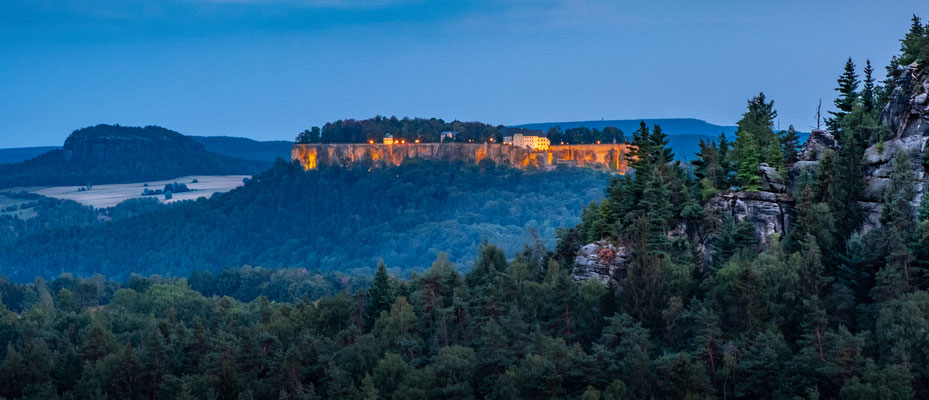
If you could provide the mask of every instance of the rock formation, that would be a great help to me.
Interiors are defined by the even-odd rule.
[[[790,216],[794,201],[788,194],[763,191],[757,192],[731,192],[714,197],[707,203],[706,208],[720,217],[724,215],[732,216],[736,222],[747,221],[755,227],[756,237],[759,243],[759,249],[769,244],[773,234],[784,235],[789,224]]]
[[[826,150],[833,150],[837,148],[837,142],[833,134],[825,130],[819,129],[813,129],[803,147],[800,157],[800,161],[817,161],[821,159],[823,154]]]
[[[879,119],[880,126],[890,131],[882,134],[885,139],[866,149],[863,158],[865,188],[859,200],[865,218],[861,231],[867,231],[879,225],[884,192],[889,182],[896,156],[905,151],[910,157],[910,168],[916,178],[917,193],[913,206],[918,206],[926,190],[927,168],[929,157],[929,70],[919,71],[916,65],[912,65],[897,79],[889,101],[882,110]],[[756,192],[730,192],[718,195],[708,201],[705,209],[718,217],[730,215],[738,222],[748,222],[754,227],[759,250],[768,245],[775,234],[784,235],[789,228],[794,201],[788,192],[788,185],[775,168],[760,164],[762,180],[761,190]],[[624,248],[600,242],[584,246],[577,255],[574,276],[577,280],[598,279],[605,282],[625,274],[625,263],[628,257]],[[790,169],[791,180],[805,171],[814,173],[825,151],[840,149],[834,134],[815,128],[804,145],[798,161]],[[716,237],[709,233],[700,245],[708,262],[713,257],[711,244]],[[686,228],[676,227],[668,235],[672,238],[681,237]],[[617,260],[609,256],[621,253]]]
[[[554,168],[558,165],[564,164],[585,167],[606,168],[621,174],[626,172],[627,167],[626,156],[629,150],[628,145],[618,144],[551,146],[551,150],[539,152],[514,146],[498,144],[454,143],[423,143],[387,145],[383,144],[345,144],[295,144],[292,150],[292,159],[298,161],[308,170],[314,169],[321,165],[346,165],[368,163],[374,166],[396,166],[408,159],[416,158],[429,160],[458,161],[477,163],[485,159],[493,160],[498,164],[522,168],[532,167],[546,169]]]
[[[609,285],[610,281],[618,282],[625,278],[627,273],[626,266],[630,256],[628,250],[624,247],[620,246],[616,246],[605,241],[598,241],[598,242],[585,245],[579,251],[575,260],[575,267],[573,271],[573,276],[576,281],[583,282],[592,279],[600,280],[605,285]]]
[[[869,147],[864,153],[865,175],[865,189],[860,200],[861,205],[865,212],[865,220],[862,230],[866,231],[878,225],[881,211],[881,204],[884,190],[889,182],[890,174],[893,169],[893,161],[899,152],[905,152],[909,154],[912,169],[916,178],[917,195],[914,201],[918,204],[925,190],[925,169],[923,165],[929,139],[929,70],[918,73],[915,63],[901,74],[887,104],[882,110],[879,120],[881,125],[891,129],[892,139],[883,141]]]

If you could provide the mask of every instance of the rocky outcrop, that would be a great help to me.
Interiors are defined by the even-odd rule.
[[[896,79],[894,89],[887,104],[882,111],[879,120],[880,124],[890,128],[897,138],[903,138],[913,136],[929,136],[929,69],[919,72],[916,64],[914,63]]]
[[[881,125],[891,129],[892,139],[883,141],[869,147],[864,153],[865,175],[865,186],[860,202],[865,215],[865,219],[862,231],[870,230],[878,225],[884,191],[890,180],[890,175],[894,167],[893,162],[899,152],[907,152],[910,159],[910,169],[915,173],[917,194],[913,203],[918,204],[925,190],[926,170],[923,164],[929,145],[929,72],[924,71],[919,74],[915,64],[901,74],[887,104],[883,108],[879,118]]]
[[[759,167],[761,173],[762,183],[761,191],[777,193],[787,193],[787,184],[776,169],[770,166],[766,163],[761,163]]]
[[[838,146],[837,142],[833,134],[825,130],[819,129],[813,129],[803,147],[800,157],[800,161],[817,161],[821,159],[823,154],[828,150],[835,150]]]
[[[629,259],[629,252],[624,246],[615,246],[605,241],[598,241],[598,242],[585,245],[581,248],[576,257],[575,262],[575,267],[573,271],[573,276],[576,281],[583,282],[592,279],[596,279],[607,285],[611,282],[619,282],[626,277],[627,271],[626,266]]]
[[[759,191],[757,192],[734,192],[722,194],[710,199],[706,206],[709,211],[715,213],[719,216],[730,215],[738,222],[746,221],[754,226],[760,249],[769,244],[773,234],[784,235],[788,226],[790,215],[793,205],[793,199],[786,194]]]
[[[799,156],[799,160],[789,167],[789,178],[795,179],[805,172],[815,174],[820,160],[826,151],[834,151],[838,149],[838,143],[833,134],[825,130],[819,129],[813,129],[810,135],[804,144]]]
[[[568,165],[609,169],[621,174],[625,173],[628,167],[626,156],[630,146],[623,144],[605,144],[558,146],[552,146],[549,151],[536,151],[509,145],[486,143],[421,143],[388,145],[376,143],[370,144],[338,143],[340,144],[294,144],[292,151],[292,159],[299,162],[306,170],[312,170],[321,165],[338,165],[367,164],[375,166],[398,166],[405,160],[416,158],[428,160],[455,161],[478,163],[486,159],[491,160],[499,164],[522,168],[532,167],[546,169],[554,168],[559,165]]]

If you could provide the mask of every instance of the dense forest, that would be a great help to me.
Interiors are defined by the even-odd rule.
[[[526,171],[500,167],[488,160],[479,165],[430,162],[412,160],[397,168],[383,169],[327,167],[308,172],[296,164],[281,162],[232,192],[143,213],[146,207],[159,207],[139,201],[125,204],[109,213],[113,218],[134,212],[137,216],[106,223],[29,232],[1,248],[0,271],[18,281],[31,281],[34,276],[53,277],[65,272],[86,275],[100,272],[113,279],[125,279],[131,273],[185,276],[192,271],[212,270],[249,264],[270,267],[304,267],[312,269],[365,272],[369,274],[380,259],[407,272],[428,267],[439,251],[447,251],[452,261],[466,267],[484,238],[500,244],[511,255],[530,239],[532,230],[550,247],[557,228],[577,223],[579,211],[591,201],[602,197],[606,173],[585,169],[562,169],[550,172]]]
[[[916,17],[882,83],[876,82],[869,60],[861,71],[850,58],[838,80],[838,95],[825,126],[838,141],[814,160],[804,159],[795,130],[774,130],[775,103],[761,94],[749,100],[733,140],[704,141],[691,171],[675,159],[662,130],[643,124],[633,135],[635,174],[611,177],[604,200],[585,207],[577,226],[559,230],[554,248],[530,239],[513,257],[487,241],[471,251],[469,270],[463,275],[445,254],[379,243],[378,254],[390,249],[431,257],[431,268],[402,279],[381,263],[369,282],[338,274],[315,276],[301,269],[244,268],[192,274],[186,279],[132,276],[124,283],[67,277],[21,285],[0,279],[0,361],[0,396],[16,399],[483,399],[908,399],[929,397],[929,196],[922,195],[928,163],[897,147],[912,118],[909,99],[926,98],[929,79],[929,28]],[[410,163],[395,169],[323,169],[306,173],[294,165],[281,163],[234,192],[129,218],[99,231],[63,230],[29,236],[9,250],[13,259],[64,264],[140,267],[220,266],[207,258],[229,254],[228,265],[260,247],[310,260],[314,255],[299,251],[301,243],[272,243],[269,237],[317,238],[370,226],[393,237],[404,237],[390,228],[444,215],[451,208],[486,207],[503,188],[565,185],[580,179],[574,170],[542,175],[482,166]],[[762,192],[778,189],[793,200],[789,230],[763,239],[756,227],[712,207],[721,194]],[[577,249],[596,240],[627,250],[622,279],[575,280]],[[862,230],[868,210],[862,209],[868,154],[892,155],[880,198],[878,224]],[[95,258],[118,239],[137,246],[107,263]],[[487,190],[469,194],[461,187],[419,185],[415,182],[451,182],[451,175]],[[326,221],[346,202],[367,214]],[[201,254],[181,253],[170,247],[173,240],[196,242]],[[368,239],[349,242],[338,236],[341,248],[363,255]],[[772,188],[770,170],[786,176],[787,188]],[[323,222],[310,228],[300,214]],[[894,121],[886,115],[906,115],[907,122]],[[215,230],[192,230],[212,223]],[[319,254],[338,254],[335,246]],[[378,189],[353,194],[360,187]]]
[[[261,172],[270,166],[270,162],[239,159],[210,152],[189,137],[161,127],[149,126],[143,128],[114,125],[99,125],[76,130],[66,140],[63,148],[50,151],[25,162],[0,166],[0,188],[31,186],[81,185],[134,182],[171,179],[188,175],[210,175],[253,174]]]
[[[449,122],[435,118],[426,119],[420,118],[404,118],[378,116],[363,120],[347,119],[327,123],[321,128],[315,126],[298,134],[295,142],[302,143],[366,143],[370,141],[380,143],[387,134],[391,134],[394,138],[407,140],[411,142],[418,140],[422,142],[438,142],[442,140],[441,133],[446,132],[455,132],[454,141],[463,142],[485,142],[493,139],[500,144],[503,136],[501,132],[507,129],[502,126],[494,126],[478,122],[463,122],[457,121]]]
[[[441,119],[404,118],[376,116],[365,120],[348,119],[327,123],[321,128],[313,127],[300,133],[296,138],[296,143],[366,143],[370,141],[381,143],[385,135],[390,134],[395,138],[413,142],[417,140],[424,143],[445,141],[462,142],[484,142],[495,141],[500,144],[504,137],[520,133],[526,135],[545,135],[538,131],[515,127],[494,126],[478,122],[462,122],[458,121],[446,122]],[[624,142],[623,132],[615,127],[607,127],[602,130],[579,127],[563,130],[559,127],[553,127],[546,132],[552,144],[576,144],[601,142],[605,143]],[[455,135],[450,139],[441,137],[443,132],[451,132]]]

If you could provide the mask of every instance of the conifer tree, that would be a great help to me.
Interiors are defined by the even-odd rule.
[[[838,86],[835,90],[839,92],[839,96],[834,101],[837,111],[829,111],[833,116],[827,123],[831,131],[836,132],[838,131],[843,118],[852,111],[858,99],[858,94],[857,90],[859,85],[858,76],[855,70],[855,65],[850,57],[846,62],[844,72],[837,80]]]
[[[780,142],[784,157],[785,165],[792,165],[798,160],[800,144],[799,141],[799,134],[791,124],[786,131],[784,131],[780,138]]]
[[[864,190],[864,180],[862,168],[862,160],[864,149],[863,140],[857,137],[853,129],[843,129],[835,166],[837,178],[827,190],[832,203],[827,202],[834,213],[837,229],[836,241],[841,244],[855,231],[860,227],[864,214],[858,201],[861,197]]]
[[[667,235],[668,227],[668,222],[672,215],[672,206],[670,202],[670,193],[668,187],[658,169],[656,167],[650,175],[645,189],[643,193],[642,207],[646,212],[648,223],[648,242],[650,249],[658,251],[666,251],[668,243]]]
[[[644,170],[648,170],[651,165],[651,160],[650,156],[653,152],[651,144],[652,142],[649,128],[644,121],[640,121],[639,129],[633,132],[632,148],[630,151],[630,157],[629,166],[637,171]]]
[[[656,124],[653,126],[651,135],[649,135],[650,147],[653,153],[651,162],[657,164],[664,165],[673,161],[674,157],[672,150],[668,145],[669,141],[667,137],[663,132],[660,126]]]
[[[778,136],[773,132],[773,121],[777,114],[774,108],[773,101],[767,101],[763,92],[748,101],[748,108],[739,122],[732,154],[736,170],[735,183],[741,186],[742,190],[753,191],[760,189],[761,181],[759,163],[766,163],[776,168],[783,166],[783,154]]]
[[[902,272],[906,289],[910,287],[910,276],[909,269],[913,258],[908,245],[914,235],[916,226],[914,221],[916,213],[912,203],[916,195],[915,178],[909,156],[905,151],[898,151],[893,161],[893,169],[890,177],[890,181],[885,189],[881,220],[886,259],[888,266]]]
[[[873,111],[875,107],[875,85],[873,75],[873,69],[870,62],[870,59],[867,59],[865,68],[864,69],[864,84],[860,95],[863,107],[865,112],[869,113]]]
[[[376,270],[374,280],[368,294],[368,307],[367,311],[369,318],[372,322],[378,318],[383,311],[389,311],[395,297],[390,283],[390,279],[383,261],[380,261]]]
[[[759,166],[761,158],[761,149],[753,133],[749,131],[741,133],[736,142],[738,158],[738,167],[735,180],[743,191],[758,191],[761,186],[761,179]]]
[[[722,177],[723,181],[721,186],[718,187],[723,190],[727,190],[731,186],[732,164],[730,153],[731,144],[726,137],[725,133],[720,133],[717,145],[719,162],[722,170]]]
[[[866,239],[860,233],[853,233],[845,245],[845,252],[840,255],[841,261],[836,273],[836,277],[839,283],[843,284],[850,288],[855,296],[857,302],[864,302],[867,298],[869,292],[873,284],[873,278],[874,270],[871,264],[873,251],[870,246],[866,243]]]
[[[901,41],[901,53],[899,61],[900,65],[905,66],[918,61],[926,36],[926,28],[922,23],[920,18],[914,14],[911,20],[911,29]]]

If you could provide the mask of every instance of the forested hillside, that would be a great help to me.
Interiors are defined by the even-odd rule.
[[[246,138],[222,136],[191,136],[191,139],[203,145],[207,151],[214,153],[247,160],[262,161],[270,163],[275,161],[277,158],[290,159],[293,142],[281,140],[261,141]]]
[[[20,285],[0,278],[0,396],[15,399],[477,399],[929,399],[929,184],[929,26],[915,17],[882,83],[876,79],[869,59],[860,66],[848,58],[838,78],[834,109],[802,148],[796,130],[777,131],[775,102],[761,93],[748,100],[734,136],[702,141],[691,171],[677,160],[662,129],[642,123],[632,136],[634,174],[610,177],[585,169],[525,172],[495,166],[413,162],[385,169],[323,167],[312,172],[282,161],[233,192],[101,225],[40,231],[0,249],[3,272],[21,281],[70,269],[86,276],[99,270],[126,283],[66,277]],[[553,247],[523,234],[525,227],[535,227],[544,239],[556,226],[576,223],[572,209],[604,193],[606,197],[584,208],[575,226],[559,230]],[[372,265],[383,256],[370,282],[334,271],[320,274],[300,266],[338,270]],[[186,276],[190,278],[126,276],[128,271]],[[426,262],[432,267],[412,274],[403,268]],[[285,269],[238,267],[249,263]],[[477,231],[490,239],[478,245]]]
[[[579,212],[588,202],[601,197],[609,175],[586,169],[569,169],[550,172],[525,172],[484,162],[480,165],[411,161],[397,168],[381,169],[328,167],[307,172],[295,164],[281,162],[232,192],[107,224],[52,230],[26,236],[2,249],[7,256],[0,260],[1,273],[29,282],[35,275],[53,277],[66,271],[83,275],[100,272],[109,277],[124,278],[130,273],[187,275],[190,271],[211,270],[247,264],[274,267],[286,266],[345,271],[370,271],[381,258],[389,265],[407,270],[428,267],[439,251],[447,251],[450,259],[466,269],[483,238],[502,245],[510,255],[532,240],[529,231],[534,231],[543,242],[551,245],[556,228],[576,224]]]
[[[23,186],[89,185],[95,184],[134,182],[169,179],[182,176],[199,174],[207,175],[255,174],[269,167],[271,163],[239,159],[208,152],[202,145],[179,133],[156,126],[138,127],[124,127],[117,125],[99,125],[74,131],[67,139],[62,149],[53,150],[21,163],[0,166],[0,188]]]

